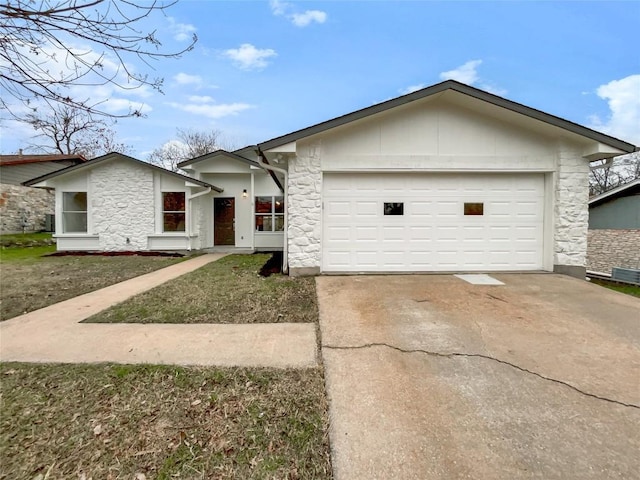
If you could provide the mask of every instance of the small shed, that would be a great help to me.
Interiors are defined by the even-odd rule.
[[[589,201],[589,218],[587,270],[596,273],[610,275],[613,268],[617,267],[636,270],[640,269],[640,178],[593,197]]]
[[[52,222],[55,206],[55,198],[51,191],[24,186],[23,183],[35,177],[54,172],[75,165],[83,163],[87,160],[82,155],[43,154],[23,154],[21,150],[17,155],[0,155],[0,233],[8,233],[29,232],[52,229]]]

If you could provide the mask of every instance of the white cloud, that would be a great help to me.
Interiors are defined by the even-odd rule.
[[[201,77],[197,75],[191,75],[181,72],[173,77],[173,80],[180,85],[193,85],[200,86],[203,82]]]
[[[483,60],[472,60],[452,70],[440,73],[440,80],[453,80],[470,85],[473,85],[478,79],[477,69],[481,64]]]
[[[120,114],[127,113],[130,111],[137,111],[145,115],[152,111],[152,107],[147,104],[136,104],[127,99],[119,98],[115,98],[111,97],[107,101],[100,105],[104,110],[110,113],[116,114]]]
[[[422,83],[421,84],[413,85],[399,90],[400,95],[406,95],[422,89],[426,87],[426,85]]]
[[[173,38],[177,41],[184,41],[191,40],[194,34],[197,30],[195,26],[191,24],[180,23],[176,21],[174,17],[167,17],[170,25],[169,27],[174,36]]]
[[[210,103],[214,101],[213,97],[207,96],[203,96],[193,95],[188,97],[188,100],[191,102]]]
[[[441,80],[455,80],[462,83],[479,88],[495,95],[502,96],[506,95],[508,92],[507,90],[485,82],[481,82],[477,85],[473,85],[479,82],[480,78],[478,74],[478,69],[482,63],[482,60],[479,59],[475,60],[471,60],[452,70],[443,72],[439,75]]]
[[[308,10],[301,14],[295,13],[289,17],[294,25],[299,27],[303,27],[307,26],[311,23],[315,22],[321,24],[325,22],[327,18],[327,14],[325,12],[317,10]]]
[[[590,127],[611,135],[640,145],[640,74],[634,74],[618,80],[614,80],[597,88],[596,92],[599,97],[607,101],[610,112],[608,117],[605,121],[595,115],[590,117]]]
[[[243,111],[253,108],[255,106],[244,103],[216,104],[210,97],[199,97],[199,101],[189,100],[195,103],[183,103],[171,102],[167,104],[174,108],[197,115],[201,115],[209,118],[216,119],[228,116],[233,116],[238,114]],[[208,101],[203,101],[204,98],[208,98]]]
[[[270,6],[272,10],[272,13],[277,16],[281,16],[285,15],[287,10],[289,10],[292,6],[291,4],[278,0],[271,0],[270,2]]]
[[[326,12],[318,10],[307,10],[302,13],[297,12],[295,6],[290,3],[278,0],[271,0],[270,5],[272,12],[275,16],[283,16],[292,22],[296,27],[305,27],[315,22],[320,24],[325,23],[328,17]]]
[[[229,49],[223,52],[223,56],[224,56],[232,60],[237,67],[244,70],[264,69],[269,63],[266,59],[277,56],[277,53],[272,49],[259,49],[251,44],[246,43],[235,49]]]

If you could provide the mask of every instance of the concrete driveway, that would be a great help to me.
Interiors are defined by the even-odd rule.
[[[323,355],[330,406],[332,455],[335,479],[513,479],[517,478],[570,479],[640,478],[640,300],[565,276],[546,274],[500,274],[492,276],[505,283],[501,286],[472,285],[456,277],[444,275],[323,277],[317,278]]]

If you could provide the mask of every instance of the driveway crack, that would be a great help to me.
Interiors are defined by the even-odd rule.
[[[498,358],[487,355],[475,353],[450,352],[448,353],[438,352],[421,349],[404,349],[396,346],[381,342],[382,343],[369,343],[361,345],[351,346],[322,345],[322,348],[337,350],[352,350],[365,349],[375,347],[386,347],[400,352],[409,354],[418,353],[436,357],[447,358],[458,357],[477,358],[481,358],[496,362],[513,368],[520,371],[537,377],[544,380],[565,386],[584,396],[626,407],[640,409],[640,405],[628,403],[590,393],[580,389],[569,383],[543,375],[520,366]]]

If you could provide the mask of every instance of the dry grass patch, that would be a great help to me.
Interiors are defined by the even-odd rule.
[[[294,479],[327,479],[331,477],[327,428],[327,403],[325,399],[321,369],[289,370],[225,368],[186,368],[163,366],[95,365],[49,365],[3,364],[0,368],[2,379],[2,409],[0,441],[0,479],[68,478],[121,479],[145,478],[150,479],[224,479],[228,478],[257,479],[285,478]]]
[[[289,322],[317,322],[318,312],[314,278],[294,278],[283,275],[273,275],[267,278],[260,277],[257,273],[270,257],[266,254],[250,255],[230,255],[190,273],[134,297],[118,305],[87,319],[86,322],[107,323],[266,323]]]
[[[56,249],[52,247],[6,248],[0,255],[0,319],[4,320],[132,278],[173,264],[183,260],[177,258],[128,256],[124,257],[84,256],[45,257],[39,256]]]

